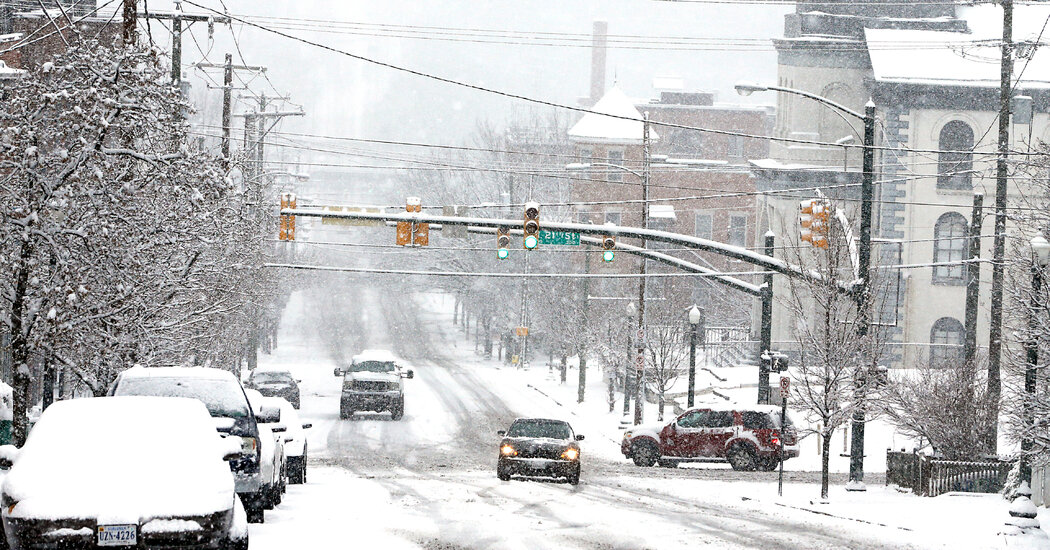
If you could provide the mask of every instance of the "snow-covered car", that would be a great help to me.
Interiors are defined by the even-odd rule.
[[[399,420],[403,417],[405,409],[404,387],[403,378],[413,378],[414,374],[412,370],[403,368],[400,360],[390,352],[385,350],[366,350],[354,356],[349,369],[335,368],[334,375],[343,377],[340,407],[340,419],[350,419],[356,411],[390,412],[392,420]]]
[[[231,372],[213,368],[193,367],[146,367],[136,366],[120,373],[110,389],[109,396],[151,396],[195,398],[204,403],[214,420],[214,428],[228,437],[239,439],[245,452],[241,458],[230,461],[230,468],[233,472],[237,490],[248,516],[249,522],[260,523],[264,521],[264,513],[270,496],[260,471],[262,453],[258,423],[264,420],[273,420],[280,417],[278,409],[255,412],[250,405],[244,390],[238,380]]]
[[[0,447],[0,466],[12,466],[0,489],[0,514],[8,543],[13,550],[36,548],[91,548],[108,546],[141,548],[248,549],[247,518],[235,491],[234,480],[225,461],[241,456],[240,442],[219,437],[206,407],[194,399],[158,397],[103,397],[55,402],[44,412],[22,450],[9,445]]]
[[[797,432],[788,415],[782,429],[779,407],[767,405],[726,405],[702,406],[688,410],[669,423],[637,426],[625,432],[621,445],[621,452],[639,466],[651,466],[657,463],[665,467],[674,467],[683,462],[728,462],[736,470],[774,470],[779,464],[782,455],[784,460],[799,456]]]
[[[245,387],[257,390],[264,396],[271,397],[283,397],[297,409],[300,407],[300,389],[298,385],[300,381],[294,378],[289,371],[282,370],[258,368],[253,371],[246,382]]]
[[[285,448],[286,432],[287,428],[281,422],[280,408],[264,402],[267,398],[254,389],[246,389],[245,392],[254,411],[260,411],[264,409],[278,411],[278,415],[270,415],[266,418],[261,418],[258,424],[261,453],[260,471],[264,482],[264,490],[267,496],[265,505],[266,509],[271,509],[280,504],[287,485],[287,474]]]
[[[575,485],[579,483],[581,470],[579,441],[584,439],[584,435],[576,435],[568,423],[558,420],[534,418],[520,418],[515,420],[507,430],[497,432],[503,438],[500,444],[497,468],[497,477],[501,480],[509,480],[512,475],[557,477],[563,477],[571,484]]]
[[[285,399],[278,397],[264,397],[263,404],[268,406],[279,407],[281,411],[281,419],[280,424],[286,427],[285,438],[285,452],[287,464],[287,478],[289,484],[301,484],[306,482],[307,476],[307,469],[308,447],[305,430],[312,427],[312,423],[302,423],[295,408]]]

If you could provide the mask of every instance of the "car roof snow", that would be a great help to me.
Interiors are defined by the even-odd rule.
[[[126,378],[188,378],[221,380],[236,379],[232,372],[216,368],[200,367],[148,367],[136,366],[124,371],[121,375]]]
[[[352,363],[358,363],[367,361],[388,362],[396,362],[398,359],[393,353],[388,350],[383,350],[367,349],[352,357]]]

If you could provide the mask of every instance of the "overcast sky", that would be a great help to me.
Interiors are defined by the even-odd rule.
[[[411,69],[549,101],[573,104],[589,93],[590,57],[589,38],[594,20],[607,20],[611,36],[655,37],[657,42],[629,49],[615,47],[609,50],[607,80],[615,80],[632,97],[653,97],[652,77],[667,75],[683,77],[687,90],[716,90],[720,101],[772,103],[774,98],[737,98],[731,87],[738,80],[772,81],[776,74],[776,57],[769,39],[782,36],[783,16],[792,7],[627,0],[543,0],[422,2],[418,0],[352,1],[311,0],[295,1],[224,0],[231,14],[291,19],[252,19],[260,24],[333,47]],[[239,24],[233,26],[245,64],[268,66],[268,77],[275,88],[303,106],[308,116],[284,121],[282,130],[328,135],[461,144],[480,119],[498,123],[521,111],[525,103],[393,71]],[[201,60],[203,50],[211,62],[220,63],[228,50],[241,62],[228,30],[217,26],[214,43],[209,44],[205,25],[199,23],[184,40],[184,64]],[[220,90],[207,91],[200,71],[187,69],[195,84],[194,97],[208,113],[217,113],[222,98]],[[678,37],[722,39],[708,50],[673,50]],[[243,73],[255,92],[275,93],[266,79]],[[170,40],[156,23],[152,28],[154,41],[166,51]],[[150,10],[171,10],[172,0],[148,0]],[[193,0],[199,4],[222,10],[221,0]],[[514,33],[494,38],[474,29]],[[724,40],[758,39],[742,47]],[[201,13],[202,9],[183,3],[184,12]],[[221,81],[221,71],[208,71],[216,83]]]

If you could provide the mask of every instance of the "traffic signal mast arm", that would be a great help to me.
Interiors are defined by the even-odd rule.
[[[715,253],[752,264],[787,276],[815,281],[823,281],[825,276],[814,270],[805,270],[781,260],[744,248],[697,237],[652,229],[617,226],[614,230],[605,225],[564,222],[544,221],[544,227],[550,230],[576,232],[581,234],[601,236],[614,233],[619,237],[637,238],[680,245],[688,248]],[[494,230],[500,226],[513,227],[522,224],[520,220],[433,215],[416,212],[412,213],[378,213],[354,211],[332,212],[319,207],[282,210],[281,214],[314,217],[323,217],[396,222],[422,222],[435,224],[477,226]],[[837,287],[844,293],[852,293],[852,286],[848,283],[838,282]],[[616,247],[626,249],[624,243],[618,242]]]

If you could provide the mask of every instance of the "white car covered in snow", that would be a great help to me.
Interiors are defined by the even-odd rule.
[[[263,405],[281,409],[280,424],[286,428],[284,449],[287,465],[287,473],[288,483],[295,484],[301,484],[306,482],[307,474],[307,468],[308,448],[305,430],[312,427],[312,423],[302,423],[294,406],[286,400],[280,397],[263,397]]]
[[[287,471],[285,449],[285,444],[287,437],[285,433],[287,429],[281,422],[281,414],[260,416],[258,411],[266,409],[280,412],[279,408],[266,402],[267,398],[261,395],[257,390],[245,389],[246,394],[253,409],[260,420],[258,424],[261,453],[260,470],[264,484],[264,491],[267,495],[266,508],[271,509],[279,505],[286,490],[287,480]]]
[[[195,399],[160,397],[107,397],[61,401],[50,406],[41,416],[25,446],[20,450],[8,445],[0,447],[0,463],[11,468],[0,489],[2,522],[10,548],[89,548],[105,546],[147,548],[248,549],[247,521],[228,465],[224,462],[241,456],[240,442],[220,437],[206,407]]]

